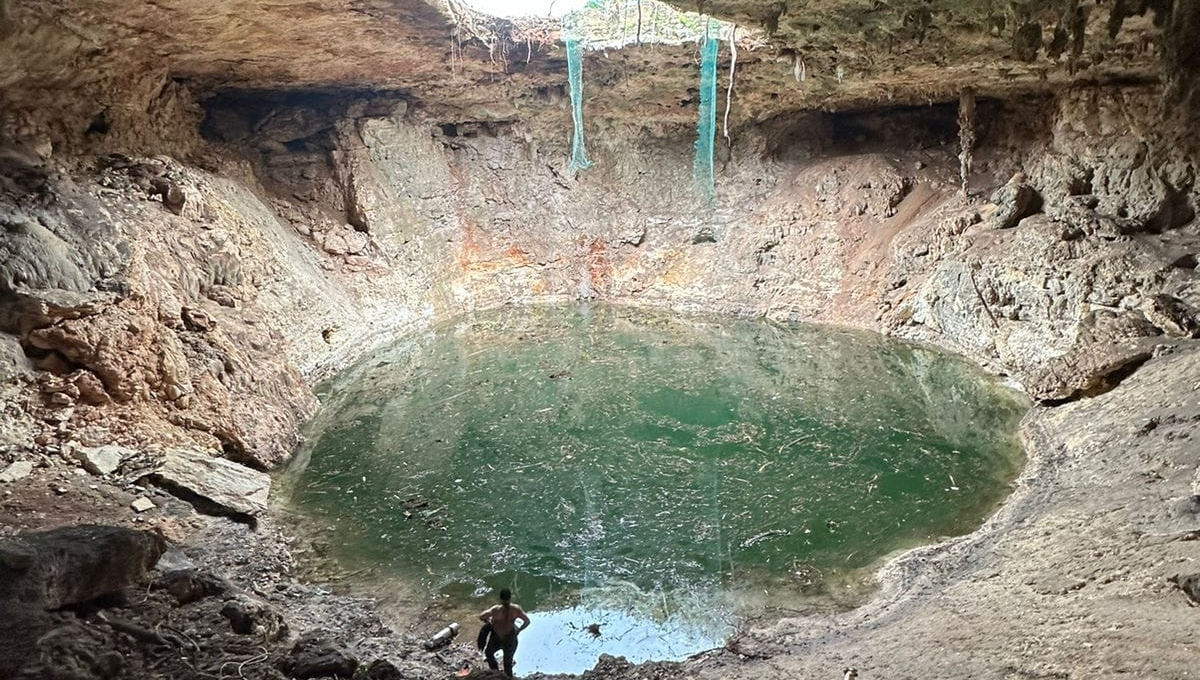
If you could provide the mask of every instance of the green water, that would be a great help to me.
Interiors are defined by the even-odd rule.
[[[345,564],[402,581],[431,598],[451,599],[465,609],[483,609],[505,585],[536,619],[517,654],[518,671],[577,672],[591,666],[600,651],[638,658],[675,658],[722,643],[739,616],[754,608],[851,602],[861,573],[895,550],[971,531],[1003,499],[1023,460],[1014,436],[1025,403],[959,359],[864,334],[814,327],[785,327],[761,321],[685,317],[621,308],[593,305],[498,310],[459,320],[373,355],[323,388],[324,409],[306,431],[307,444],[279,484],[285,502],[326,530],[334,554]],[[588,623],[604,623],[600,639],[580,632]]]

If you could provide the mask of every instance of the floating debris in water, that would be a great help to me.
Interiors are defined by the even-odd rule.
[[[740,545],[741,548],[748,548],[756,544],[778,536],[785,536],[790,535],[790,531],[777,529],[775,530],[769,530],[751,537],[743,541]]]

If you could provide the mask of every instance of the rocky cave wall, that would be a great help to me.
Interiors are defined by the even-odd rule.
[[[344,254],[350,236],[356,256],[408,259],[434,309],[447,310],[550,298],[602,298],[696,310],[856,325],[934,342],[1017,377],[1039,398],[1063,399],[1104,383],[1100,377],[1144,359],[1163,336],[1190,336],[1195,216],[1195,149],[1187,130],[1166,124],[1153,87],[1072,90],[1058,98],[981,102],[976,123],[979,141],[969,195],[957,192],[956,105],[804,115],[741,134],[720,164],[717,206],[708,210],[691,182],[688,130],[664,138],[632,123],[603,122],[588,132],[597,167],[569,177],[563,139],[537,139],[519,125],[437,123],[396,102],[387,115],[309,125],[323,130],[280,129],[272,142],[260,142],[257,165],[267,186],[300,187],[298,209],[338,221],[311,234],[329,253]],[[318,120],[320,109],[291,105],[265,114],[218,101],[215,118],[258,116],[231,128],[263,131],[289,118]],[[218,140],[253,146],[251,138],[209,129]]]
[[[308,385],[389,336],[425,328],[439,318],[490,305],[569,299],[598,299],[798,321],[848,324],[939,344],[1016,378],[1038,399],[1057,400],[1100,390],[1174,339],[1197,335],[1195,139],[1167,123],[1155,88],[1077,88],[1056,98],[979,102],[975,163],[968,194],[959,193],[956,104],[782,117],[759,129],[738,131],[718,168],[716,206],[707,208],[691,181],[691,131],[599,118],[588,131],[595,168],[573,175],[566,171],[566,137],[537,138],[536,124],[442,121],[388,93],[230,94],[208,99],[201,122],[181,131],[182,157],[117,152],[46,158],[35,149],[11,147],[4,157],[3,328],[7,380],[34,384],[42,421],[32,428],[42,446],[113,439],[135,446],[185,440],[263,469],[289,456],[298,424],[315,408]],[[143,137],[126,133],[113,146],[140,149]],[[543,115],[567,116],[565,101]],[[147,129],[164,129],[150,114]]]

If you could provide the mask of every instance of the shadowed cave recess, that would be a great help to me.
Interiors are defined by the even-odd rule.
[[[1185,677],[1194,670],[1200,483],[1192,432],[1200,418],[1197,143],[1200,8],[1190,0],[812,2],[596,0],[504,19],[449,0],[338,0],[329,3],[0,1],[0,607],[0,676],[19,678],[416,678],[489,674],[473,646],[474,614],[510,584],[535,616],[515,669],[606,678],[862,677]],[[553,562],[503,562],[539,541],[537,534],[499,536],[498,561],[459,564],[434,538],[455,535],[450,508],[471,483],[441,456],[457,438],[502,451],[510,440],[488,432],[505,407],[527,419],[514,436],[561,455],[521,463],[548,469],[556,491],[537,522],[619,549],[614,523],[588,514],[588,490],[634,498],[625,520],[650,524],[656,509],[691,531],[691,549],[727,550],[726,568],[687,580],[731,583],[753,571],[730,551],[761,552],[789,569],[752,577],[758,609],[713,635],[687,628],[683,647],[659,630],[634,629],[621,590],[666,593],[645,569],[597,589],[624,603],[605,620],[549,614],[581,585]],[[772,411],[772,393],[798,399],[805,369],[831,383],[891,396],[870,417],[899,442],[923,419],[1005,452],[994,470],[919,473],[941,497],[971,489],[969,520],[938,506],[932,528],[824,565],[797,558],[808,535],[839,536],[828,512],[805,516],[804,489],[780,458],[807,425],[805,407]],[[305,463],[339,490],[382,485],[409,517],[383,520],[361,499],[341,504],[374,536],[415,521],[440,561],[410,563],[408,577],[382,579],[380,565],[293,501]],[[724,495],[752,476],[791,513],[778,527],[754,494],[724,540],[669,513],[700,513],[637,494],[687,461]],[[591,438],[572,412],[573,386],[595,378],[602,399],[585,411],[640,405],[598,428],[641,457],[647,481],[609,487],[612,469],[555,467],[585,453]],[[353,473],[314,456],[376,438],[410,455]],[[801,597],[840,560],[860,590],[836,604]],[[405,399],[356,407],[340,372],[350,368]],[[698,589],[682,610],[706,622],[727,621],[722,592]],[[643,395],[596,369],[645,354]],[[995,422],[972,396],[1002,383],[1020,394]],[[460,428],[431,436],[420,418],[444,396]],[[650,654],[602,645],[624,628],[663,644]],[[582,639],[583,656],[559,667],[534,660],[575,655],[540,636],[555,631]],[[873,492],[870,470],[827,501],[853,505]],[[882,360],[822,343],[820,332],[883,348]],[[513,373],[481,388],[469,378],[485,356]],[[870,367],[917,367],[906,387],[884,387]],[[854,412],[855,396],[808,398],[834,413]],[[439,649],[424,644],[452,620],[464,633]],[[614,341],[572,314],[618,323]],[[816,437],[810,455],[854,446]],[[441,369],[428,348],[458,342]],[[739,458],[738,445],[776,453],[760,461]],[[727,357],[754,358],[744,380]],[[350,413],[332,428],[328,406]]]

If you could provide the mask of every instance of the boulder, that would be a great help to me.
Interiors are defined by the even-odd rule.
[[[1052,359],[1024,372],[1021,379],[1029,395],[1038,401],[1053,403],[1072,399],[1082,396],[1094,396],[1108,391],[1139,366],[1152,357],[1157,343],[1154,338],[1135,338],[1122,341],[1079,344],[1063,355]]]
[[[1005,229],[1015,227],[1023,219],[1037,213],[1041,210],[1043,201],[1041,195],[1032,187],[1015,178],[992,194],[991,200],[997,207],[991,218],[995,228]]]
[[[161,465],[150,477],[153,482],[193,504],[199,511],[212,514],[257,516],[266,510],[271,481],[269,475],[213,455],[207,451],[188,448],[174,448],[168,450]]]
[[[130,508],[139,513],[145,512],[156,507],[157,507],[151,500],[145,497],[138,497],[130,503]]]
[[[105,475],[110,474],[118,469],[123,461],[137,452],[115,445],[105,445],[98,447],[86,447],[76,446],[71,449],[71,455],[80,462],[87,471],[95,475]]]
[[[1163,294],[1150,295],[1142,301],[1141,310],[1147,320],[1166,335],[1171,336],[1194,338],[1200,337],[1200,320],[1195,309],[1184,301],[1174,296]]]
[[[91,600],[101,596],[118,593],[141,579],[157,561],[166,548],[164,539],[152,533],[120,527],[96,525],[79,525],[23,535],[0,542],[0,601],[9,600],[38,605],[45,609],[54,609]]]
[[[358,666],[358,660],[347,651],[337,646],[320,632],[311,632],[304,635],[297,641],[288,655],[279,662],[279,668],[292,678],[301,679],[330,676],[344,678],[351,678]]]
[[[26,355],[15,337],[4,333],[0,333],[0,383],[23,378],[30,378],[33,374],[33,365]]]
[[[1177,575],[1171,579],[1176,584],[1189,600],[1192,604],[1200,604],[1200,574],[1191,574],[1187,575]]]
[[[153,588],[164,590],[172,596],[181,605],[188,604],[210,596],[221,595],[231,590],[232,586],[226,580],[211,573],[190,568],[169,570],[154,581]]]
[[[366,672],[366,676],[367,680],[404,680],[404,676],[396,666],[386,659],[377,659],[371,663]]]
[[[229,620],[233,632],[244,635],[254,635],[261,639],[271,641],[285,638],[288,633],[288,628],[281,614],[269,604],[264,601],[243,594],[239,594],[225,602],[219,614]]]

